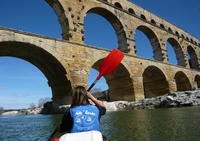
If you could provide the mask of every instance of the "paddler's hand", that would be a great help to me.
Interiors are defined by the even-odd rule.
[[[105,106],[102,101],[101,101],[97,99],[89,92],[86,93],[86,94],[88,98],[92,100],[95,104],[96,105],[102,107],[106,108],[105,107]]]

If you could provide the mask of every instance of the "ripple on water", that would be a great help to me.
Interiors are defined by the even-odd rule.
[[[128,111],[110,112],[103,116],[101,121],[102,129],[103,134],[113,141],[124,141],[122,140],[131,141],[192,141],[199,140],[200,136],[200,107],[191,107],[187,108],[178,108],[164,109],[148,110]],[[62,117],[61,115],[31,115],[23,116],[17,115],[19,116],[0,116],[0,141],[46,141],[49,136],[60,121]]]

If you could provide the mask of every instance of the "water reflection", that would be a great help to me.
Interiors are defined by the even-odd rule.
[[[194,141],[199,140],[200,136],[200,107],[191,107],[187,108],[178,108],[166,109],[146,110],[130,111],[110,112],[103,116],[101,121],[102,129],[103,134],[113,141],[124,141],[122,140],[131,141]],[[60,123],[62,116],[60,115],[31,115],[27,116],[0,116],[0,141],[28,141],[46,141],[47,139],[55,128]]]
[[[167,109],[145,110],[134,111],[122,112],[118,112],[108,113],[106,117],[104,117],[103,122],[103,133],[108,136],[111,140],[122,141],[122,140],[133,141],[180,141],[197,140],[200,136],[200,126],[199,128],[200,120],[200,113],[200,107],[191,107],[189,108],[177,108]],[[112,126],[112,129],[108,128]]]

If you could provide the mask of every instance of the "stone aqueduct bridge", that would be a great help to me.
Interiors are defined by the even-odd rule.
[[[118,49],[124,52],[125,57],[115,72],[105,77],[110,90],[112,99],[117,100],[138,100],[147,97],[152,97],[175,91],[189,90],[193,89],[200,88],[200,74],[199,70],[200,58],[200,41],[183,30],[146,10],[126,0],[46,0],[56,13],[60,24],[61,23],[63,40],[60,40],[24,32],[4,28],[0,28],[0,56],[12,56],[21,58],[33,64],[41,70],[48,80],[48,83],[52,90],[53,100],[61,104],[66,104],[69,98],[68,93],[73,86],[80,85],[87,85],[87,79],[91,68],[98,69],[98,65],[102,60],[110,51],[90,46],[84,44],[84,18],[87,13],[93,13],[101,15],[109,21],[115,30],[118,40]],[[155,61],[137,57],[136,54],[137,49],[135,45],[134,34],[136,28],[146,34],[150,41],[153,49]],[[168,64],[168,56],[166,46],[167,41],[172,45],[177,57],[178,65],[172,65]],[[187,59],[187,52],[190,56],[190,60]]]

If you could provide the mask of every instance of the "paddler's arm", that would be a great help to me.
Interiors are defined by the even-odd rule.
[[[72,128],[72,124],[73,124],[72,118],[68,109],[65,114],[64,114],[62,119],[62,123],[61,123],[58,131],[61,132],[70,132]]]
[[[97,99],[89,92],[87,92],[87,97],[92,100],[95,104],[95,105],[106,109],[106,108],[103,102]]]

